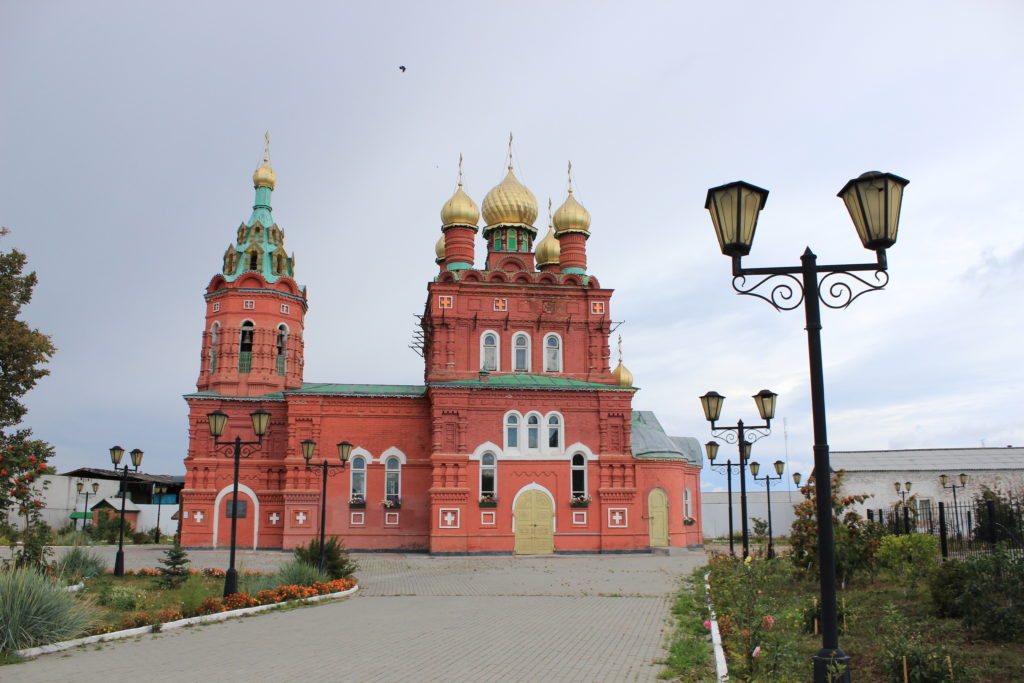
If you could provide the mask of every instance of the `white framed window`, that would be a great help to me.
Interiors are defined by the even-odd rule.
[[[448,295],[443,295],[438,297],[438,305],[439,309],[453,309],[453,297]]]
[[[532,450],[536,450],[539,448],[540,430],[540,416],[533,414],[528,416],[526,421],[527,441],[526,448]]]
[[[276,359],[276,370],[278,375],[285,376],[287,356],[287,345],[289,330],[286,324],[283,323],[278,326],[276,341],[276,348],[277,352]]]
[[[602,315],[605,313],[606,307],[604,302],[591,302],[591,314],[596,315]]]
[[[401,500],[401,462],[399,458],[395,456],[390,456],[385,463],[385,499],[391,502],[400,504]]]
[[[520,416],[514,413],[509,413],[505,419],[505,447],[508,449],[518,449],[520,440],[519,434],[521,423]]]
[[[217,361],[217,351],[219,342],[220,322],[214,322],[211,327],[210,331],[209,360],[208,372],[212,374],[216,371]]]
[[[560,450],[562,442],[562,427],[561,418],[557,415],[552,414],[547,417],[547,439],[546,441],[548,449]]]
[[[350,466],[350,501],[366,503],[366,459],[362,456],[356,456],[351,459]]]
[[[220,310],[220,304],[219,302],[215,302],[214,304],[213,302],[212,308],[213,312],[219,312]]]
[[[557,334],[551,333],[544,337],[544,372],[562,372],[562,356],[561,339]]]
[[[524,333],[517,333],[513,338],[513,369],[517,372],[528,372],[530,369],[530,339],[528,335]]]
[[[242,323],[240,330],[239,343],[238,372],[244,374],[251,372],[252,356],[252,352],[254,337],[254,325],[251,320],[247,320]]]
[[[687,487],[684,490],[683,502],[684,516],[686,518],[692,518],[692,506],[691,489]]]
[[[497,467],[495,453],[487,452],[481,456],[480,465],[480,495],[482,499],[485,496],[496,497],[496,475]]]
[[[490,372],[495,372],[499,370],[499,337],[497,333],[493,331],[485,331],[481,336],[481,369]]]
[[[290,305],[286,304],[281,304],[280,307],[280,312],[283,314],[289,314],[290,312]]]
[[[493,302],[493,310],[499,312],[503,312],[508,310],[508,300],[505,298],[495,298]]]
[[[255,310],[255,300],[244,300],[243,305],[244,310]]]

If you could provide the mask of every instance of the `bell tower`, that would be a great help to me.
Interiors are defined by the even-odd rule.
[[[224,253],[221,272],[215,275],[206,289],[206,322],[202,337],[201,368],[197,384],[198,391],[212,391],[222,395],[252,397],[301,387],[303,379],[303,340],[304,318],[308,306],[306,289],[294,281],[294,255],[289,256],[284,249],[284,234],[272,217],[271,196],[276,184],[276,175],[269,162],[269,134],[267,134],[263,160],[253,175],[255,198],[251,218],[239,226],[235,240]]]

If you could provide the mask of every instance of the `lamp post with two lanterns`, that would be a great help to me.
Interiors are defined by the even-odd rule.
[[[906,499],[911,490],[912,482],[908,481],[903,484],[903,490],[901,490],[901,483],[897,481],[898,482],[894,482],[894,488],[898,495],[902,496],[902,503],[905,508],[906,506]]]
[[[758,462],[750,462],[749,467],[752,477],[756,481],[763,481],[766,487],[768,514],[767,520],[768,526],[768,542],[767,555],[768,559],[774,558],[773,537],[771,500],[770,497],[771,481],[782,480],[782,473],[784,468],[784,464],[780,459],[773,463],[777,476],[773,477],[767,474],[762,477],[758,477],[759,468],[760,466]]]
[[[76,489],[78,494],[85,493],[85,501],[83,511],[84,516],[83,519],[83,532],[87,527],[86,520],[88,520],[88,502],[90,491],[86,489],[83,481],[78,481],[76,484]],[[91,491],[94,495],[98,492],[99,486],[99,482],[93,482],[91,485]]]
[[[954,506],[954,512],[955,522],[957,529],[957,533],[960,533],[960,520],[959,511],[957,503],[956,492],[957,488],[963,488],[967,485],[969,477],[966,473],[959,473],[958,478],[961,485],[949,484],[949,477],[945,474],[940,475],[939,480],[944,489],[952,489]]]
[[[865,292],[881,290],[888,282],[886,252],[896,241],[903,191],[908,181],[892,174],[872,171],[848,182],[837,195],[843,199],[864,247],[875,252],[877,261],[871,263],[819,265],[815,254],[808,248],[802,253],[800,266],[744,268],[741,259],[750,253],[759,213],[765,206],[768,190],[740,181],[709,189],[705,206],[710,212],[722,253],[732,260],[733,288],[737,293],[761,298],[780,311],[804,307],[808,345],[814,445],[815,487],[822,613],[822,647],[813,659],[813,681],[817,683],[851,681],[849,657],[839,648],[835,582],[835,550],[832,523],[830,468],[825,406],[819,302],[830,308],[844,308]],[[854,273],[873,271],[873,282]],[[747,283],[747,276],[757,276],[752,284]],[[843,672],[836,678],[836,669]]]
[[[120,490],[121,502],[118,550],[115,557],[114,576],[121,578],[124,574],[124,559],[123,542],[125,522],[125,504],[127,496],[127,478],[129,466],[126,462],[122,469],[122,474]],[[124,454],[124,449],[118,445],[109,449],[112,462],[116,473]],[[131,450],[130,455],[133,467],[133,471],[137,472],[141,464],[144,452],[138,448]]]
[[[224,597],[238,592],[238,581],[235,563],[238,508],[239,466],[241,457],[248,457],[260,446],[269,426],[270,412],[260,409],[250,414],[253,431],[257,437],[257,441],[242,441],[239,435],[232,441],[221,442],[220,438],[228,420],[228,415],[219,410],[207,414],[208,424],[215,448],[228,447],[220,452],[229,457],[233,457],[234,462],[229,563],[225,578]]]
[[[322,485],[320,517],[319,550],[319,559],[318,566],[320,573],[324,572],[325,566],[325,517],[327,493],[327,477],[343,472],[354,445],[344,440],[336,445],[341,465],[331,464],[325,459],[318,465],[309,464],[316,449],[316,442],[310,439],[306,439],[301,444],[302,454],[305,461],[307,471],[321,470]]]
[[[739,469],[742,465],[739,463],[732,463],[731,459],[723,463],[715,463],[720,445],[715,441],[710,441],[705,444],[706,452],[711,468],[720,471],[724,470],[727,476],[728,523],[729,545],[730,555],[735,555],[734,546],[733,501],[732,494],[732,472],[733,468]]]
[[[760,417],[766,422],[762,425],[746,425],[740,419],[735,426],[720,427],[715,424],[720,416],[725,397],[712,390],[699,398],[706,418],[710,424],[713,438],[737,444],[740,461],[738,467],[741,491],[741,519],[743,554],[744,559],[749,556],[749,542],[748,519],[745,479],[745,465],[750,456],[752,442],[769,435],[771,421],[774,417],[777,394],[764,389],[753,396]],[[731,485],[730,487],[730,518],[731,516]],[[730,525],[730,539],[733,532]],[[717,447],[713,450],[717,455]]]

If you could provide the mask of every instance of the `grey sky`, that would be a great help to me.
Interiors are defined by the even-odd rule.
[[[564,200],[566,161],[572,159],[578,197],[593,215],[588,269],[616,293],[611,314],[623,324],[625,360],[641,389],[634,407],[655,410],[670,433],[709,438],[696,397],[712,388],[726,395],[725,419],[756,418],[751,395],[765,386],[780,393],[778,430],[753,451],[763,463],[788,455],[794,469],[809,473],[811,456],[806,347],[801,311],[778,313],[760,300],[735,296],[704,205],[706,188],[741,178],[771,190],[748,264],[795,265],[807,244],[828,264],[869,260],[836,193],[848,179],[873,168],[909,178],[899,241],[889,253],[891,284],[842,311],[824,313],[824,352],[831,446],[837,450],[1022,444],[1019,288],[1024,284],[1020,161],[1022,157],[1022,7],[1013,2],[703,3],[488,2],[276,3],[4,2],[0,6],[0,218],[13,232],[0,246],[25,250],[41,281],[26,316],[59,346],[48,377],[29,395],[27,424],[58,449],[57,468],[106,465],[112,444],[146,450],[145,471],[180,474],[187,440],[183,394],[195,389],[204,311],[202,293],[253,200],[250,176],[260,159],[264,129],[271,129],[271,161],[278,175],[274,212],[310,297],[306,334],[306,381],[412,383],[422,381],[421,359],[407,348],[434,266],[440,208],[454,190],[458,154],[465,155],[466,190],[477,203],[503,176],[507,134],[514,131],[516,173],[542,203]],[[706,472],[705,487],[719,487],[722,477]]]

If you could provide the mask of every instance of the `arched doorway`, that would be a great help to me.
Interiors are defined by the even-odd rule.
[[[669,545],[668,528],[668,497],[664,490],[657,488],[650,490],[648,498],[648,512],[649,542],[651,547],[664,547]]]
[[[244,484],[239,483],[238,499],[239,507],[239,514],[237,522],[236,547],[247,547],[251,544],[252,549],[256,549],[258,545],[260,503],[254,491]],[[232,499],[232,488],[230,484],[220,491],[214,503],[213,538],[213,548],[230,547],[231,517],[230,510]]]
[[[540,490],[527,490],[519,496],[514,508],[515,530],[515,544],[514,553],[519,554],[552,554],[554,550],[553,543],[553,503],[550,497]]]

